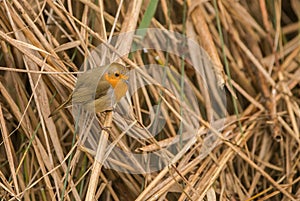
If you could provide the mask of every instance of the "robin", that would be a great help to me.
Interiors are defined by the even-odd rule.
[[[55,113],[65,106],[72,100],[72,105],[81,105],[85,109],[89,111],[94,111],[100,113],[105,111],[112,110],[116,104],[126,93],[128,89],[128,76],[126,75],[128,71],[126,67],[118,63],[113,63],[108,66],[104,66],[90,70],[80,76],[77,81],[76,86],[74,90],[66,101],[51,113],[49,117],[53,116]],[[97,83],[98,82],[97,86],[93,83]],[[99,81],[99,76],[101,77]]]

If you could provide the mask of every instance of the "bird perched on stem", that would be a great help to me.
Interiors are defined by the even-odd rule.
[[[72,105],[81,105],[85,110],[92,111],[99,113],[110,110],[112,110],[115,105],[126,93],[128,89],[128,69],[121,64],[117,63],[112,63],[112,64],[105,66],[95,68],[88,71],[84,73],[78,78],[75,89],[70,95],[67,100],[51,113],[49,117],[53,116],[57,112],[68,104],[72,99]]]

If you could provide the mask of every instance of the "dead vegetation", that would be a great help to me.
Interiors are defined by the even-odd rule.
[[[300,134],[300,92],[299,88],[300,64],[300,4],[298,0],[250,1],[225,0],[221,1],[171,0],[152,1],[148,0],[52,1],[33,1],[1,0],[0,5],[0,125],[1,129],[0,146],[0,200],[85,200],[148,200],[300,200],[300,156],[299,152]],[[87,144],[82,142],[78,136],[89,136],[85,129],[78,130],[78,122],[73,118],[71,107],[64,109],[50,119],[49,114],[68,98],[74,88],[82,64],[91,57],[93,50],[102,43],[108,44],[114,36],[133,31],[138,28],[156,28],[180,33],[197,42],[205,51],[210,59],[203,59],[203,67],[215,73],[215,84],[205,83],[193,66],[195,58],[201,58],[198,51],[192,51],[191,44],[185,44],[177,56],[156,49],[147,51],[139,50],[125,55],[122,62],[134,70],[129,84],[134,87],[146,80],[152,84],[141,88],[119,104],[130,109],[128,113],[109,112],[96,116],[107,128]],[[108,46],[106,58],[113,59],[111,54],[123,50],[129,51],[133,45],[145,45],[136,37],[129,35]],[[167,65],[169,70],[163,68],[146,70],[138,67],[149,64]],[[129,152],[127,156],[114,151],[110,159],[103,150],[115,148]],[[162,37],[148,38],[154,47],[163,43]],[[145,164],[153,162],[153,159],[158,171],[147,171]],[[149,136],[158,129],[162,129],[157,136]],[[150,111],[154,111],[155,117],[149,117]],[[222,123],[212,125],[212,119]],[[142,159],[138,161],[133,154],[139,155]],[[150,152],[154,158],[145,158]],[[216,86],[215,91],[209,86]],[[213,101],[218,103],[211,107]],[[99,128],[91,126],[90,130]],[[164,74],[169,82],[165,82]],[[176,146],[169,146],[175,142]],[[119,172],[116,166],[121,167]]]

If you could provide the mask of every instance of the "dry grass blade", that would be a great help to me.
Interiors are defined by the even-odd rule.
[[[16,192],[14,193],[15,195],[19,193],[19,186],[16,174],[16,169],[14,163],[15,154],[13,148],[12,150],[12,145],[10,140],[9,139],[8,131],[6,126],[5,123],[3,115],[1,105],[0,108],[0,117],[1,131],[3,135],[2,136],[4,140],[5,150],[6,148],[7,158],[9,163],[10,169],[12,175],[13,181],[14,182],[13,186],[15,186]]]

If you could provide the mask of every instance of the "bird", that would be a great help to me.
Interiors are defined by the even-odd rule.
[[[72,101],[72,105],[80,105],[84,109],[91,112],[101,113],[107,111],[112,110],[115,106],[126,93],[128,90],[128,69],[123,65],[119,63],[114,62],[109,65],[98,67],[90,70],[82,74],[77,80],[75,88],[66,101],[63,103],[48,116],[51,117],[68,104]]]

